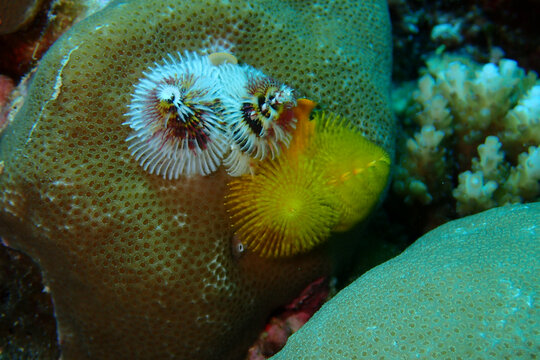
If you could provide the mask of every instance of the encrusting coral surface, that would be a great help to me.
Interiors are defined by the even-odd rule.
[[[307,284],[330,273],[333,261],[325,247],[290,259],[265,259],[239,247],[223,202],[229,176],[221,169],[207,176],[181,177],[173,181],[147,172],[131,157],[126,140],[131,129],[123,124],[134,86],[153,63],[179,51],[193,51],[202,55],[222,51],[234,54],[240,60],[291,86],[301,95],[319,103],[324,108],[347,117],[365,137],[393,153],[394,130],[387,99],[390,71],[390,32],[385,1],[256,1],[114,1],[103,10],[78,23],[55,43],[41,61],[29,85],[27,97],[0,138],[0,160],[4,166],[0,178],[0,233],[5,243],[29,254],[42,268],[46,285],[53,298],[63,359],[191,359],[242,358],[272,309],[293,299]]]
[[[296,333],[292,335],[284,349],[271,359],[286,359],[411,359],[415,358],[452,359],[534,359],[540,351],[538,295],[540,291],[539,275],[540,237],[538,222],[540,215],[540,202],[500,207],[450,222],[424,235],[400,255],[374,268],[356,280],[329,301]]]

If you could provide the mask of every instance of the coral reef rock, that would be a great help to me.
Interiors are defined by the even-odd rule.
[[[368,272],[342,291],[326,304],[289,340],[285,348],[271,359],[372,359],[453,358],[534,359],[540,350],[538,321],[540,317],[538,304],[540,264],[540,228],[537,223],[540,216],[540,202],[521,205],[512,205],[498,208],[450,222],[426,234],[400,255]]]
[[[323,248],[290,259],[268,260],[238,246],[224,204],[224,195],[229,177],[222,168],[210,175],[169,180],[145,172],[130,155],[125,139],[131,130],[124,123],[134,85],[155,62],[179,51],[194,51],[199,53],[228,52],[272,77],[291,85],[297,92],[350,119],[366,137],[393,153],[393,122],[387,102],[391,61],[390,25],[385,1],[151,1],[114,1],[107,7],[73,26],[47,51],[33,77],[23,104],[0,138],[0,160],[5,164],[0,179],[0,234],[7,244],[28,254],[40,265],[55,308],[63,359],[242,359],[273,308],[291,301],[307,284],[331,272],[332,254]]]
[[[2,0],[0,3],[0,35],[12,33],[22,28],[30,22],[31,22],[40,8],[44,0],[11,1]]]

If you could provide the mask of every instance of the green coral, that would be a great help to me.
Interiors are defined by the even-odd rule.
[[[501,207],[449,222],[423,236],[400,255],[370,270],[340,292],[328,302],[296,333],[291,336],[286,345],[273,359],[319,360],[328,359],[535,359],[540,350],[538,321],[539,315],[538,297],[540,286],[538,281],[540,248],[538,220],[540,213],[540,202]]]
[[[400,91],[403,97],[394,107],[406,126],[418,129],[403,143],[393,188],[409,204],[419,203],[426,204],[449,202],[451,193],[456,203],[456,212],[461,215],[473,213],[502,204],[533,201],[539,198],[540,162],[540,83],[535,72],[525,73],[514,60],[503,59],[497,64],[490,63],[481,65],[465,57],[454,55],[435,55],[427,61],[427,71],[418,81],[412,96]]]

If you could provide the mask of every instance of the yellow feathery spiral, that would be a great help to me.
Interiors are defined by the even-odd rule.
[[[315,163],[322,168],[324,172],[323,177],[332,190],[340,209],[341,219],[333,231],[345,231],[349,229],[368,215],[376,204],[387,183],[391,162],[388,153],[379,146],[368,140],[355,129],[344,119],[332,114],[317,113],[313,121],[317,124],[309,147],[306,151],[306,155],[312,158]]]
[[[386,184],[390,168],[390,158],[384,150],[366,139],[354,128],[338,116],[317,113],[311,122],[308,116],[315,103],[300,101],[297,110],[297,125],[289,148],[278,159],[261,161],[255,169],[255,175],[244,175],[230,182],[226,203],[237,235],[247,248],[265,257],[278,257],[289,256],[308,251],[327,240],[332,231],[345,231],[366,217],[375,205]]]
[[[306,158],[299,162],[291,162],[286,156],[274,161],[265,161],[260,164],[255,175],[245,175],[232,181],[229,185],[230,193],[227,197],[226,202],[236,229],[236,233],[247,248],[267,257],[288,256],[304,252],[311,249],[328,238],[331,230],[338,220],[338,213],[332,203],[321,176],[321,171],[315,168],[314,164]]]

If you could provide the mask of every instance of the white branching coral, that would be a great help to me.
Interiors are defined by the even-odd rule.
[[[411,138],[407,140],[407,148],[411,154],[415,154],[415,155],[427,160],[431,155],[438,147],[440,143],[444,136],[444,132],[436,130],[435,126],[427,125],[423,126],[420,133],[416,133],[414,139]]]
[[[452,193],[454,197],[457,201],[456,210],[458,214],[466,214],[478,212],[488,208],[494,207],[497,203],[494,199],[494,193],[499,187],[499,183],[504,180],[503,171],[503,163],[504,155],[501,149],[502,145],[497,137],[493,136],[488,136],[483,144],[478,146],[478,157],[472,158],[472,168],[473,172],[469,171],[462,172],[458,177],[458,186]]]
[[[432,103],[438,96],[442,96],[448,103],[448,111],[454,120],[452,125],[449,121],[441,123],[441,126],[447,127],[451,125],[468,141],[480,141],[484,131],[494,125],[507,114],[515,102],[522,94],[524,89],[530,88],[534,83],[536,76],[532,73],[526,76],[524,70],[518,67],[515,61],[507,59],[501,59],[498,65],[490,63],[481,66],[463,58],[449,56],[435,57],[427,61],[428,68],[426,77],[432,77],[432,97],[417,98],[423,109],[430,109]],[[422,90],[423,86],[419,83],[419,89]]]
[[[461,33],[462,22],[458,22],[453,24],[447,23],[439,24],[433,27],[430,37],[434,41],[446,44],[457,44],[463,42],[463,37]]]
[[[540,193],[540,148],[533,146],[529,148],[528,152],[520,154],[517,167],[511,169],[510,174],[504,185],[508,202],[514,202],[531,201],[538,197]]]
[[[449,55],[436,55],[427,61],[426,73],[418,81],[416,90],[409,97],[409,108],[401,106],[404,122],[414,122],[421,128],[404,142],[402,155],[395,173],[394,190],[410,203],[415,201],[426,204],[436,201],[447,203],[449,193],[453,194],[456,201],[456,210],[461,216],[511,202],[535,201],[540,195],[538,171],[540,159],[538,148],[540,141],[540,85],[534,72],[525,73],[514,60],[503,59],[497,64],[492,63],[481,65],[465,57]],[[450,191],[453,183],[457,187]]]
[[[450,126],[452,122],[453,118],[450,112],[448,100],[442,94],[436,94],[435,81],[430,75],[424,75],[418,82],[418,89],[413,95],[415,100],[422,105],[422,110],[417,113],[417,121],[421,126],[430,125],[436,125],[437,128],[447,132],[451,130]]]
[[[453,195],[457,201],[457,213],[463,215],[473,213],[502,204],[529,201],[534,201],[540,194],[540,149],[531,145],[528,151],[519,155],[517,166],[511,166],[504,161],[504,154],[501,150],[502,144],[496,136],[488,136],[484,144],[478,146],[479,158],[472,158],[472,172],[467,170],[458,176],[459,186],[453,191]]]
[[[477,172],[465,171],[459,175],[458,179],[459,183],[458,187],[453,192],[453,196],[458,200],[457,207],[457,212],[461,214],[480,211],[487,207],[492,207],[496,204],[493,198],[493,194],[498,186],[496,182],[491,180],[486,182],[482,172]]]
[[[540,85],[534,85],[527,93],[524,97],[520,99],[517,105],[509,111],[504,120],[505,128],[504,135],[503,133],[504,140],[511,142],[518,142],[523,141],[530,144],[540,144]]]
[[[443,131],[438,130],[432,125],[426,125],[422,127],[420,132],[415,134],[413,138],[407,139],[406,146],[409,157],[406,166],[407,169],[414,169],[415,175],[410,174],[405,168],[398,168],[396,175],[396,180],[394,183],[394,190],[401,194],[406,194],[405,199],[406,203],[412,203],[418,201],[424,204],[429,204],[433,198],[423,180],[430,178],[434,175],[439,177],[441,169],[437,169],[438,165],[444,162],[445,149],[439,146],[445,135]]]
[[[488,136],[483,144],[478,146],[478,150],[479,158],[474,158],[472,162],[472,169],[475,171],[480,171],[488,179],[494,180],[499,177],[504,156],[503,152],[501,150],[502,145],[496,136]]]

